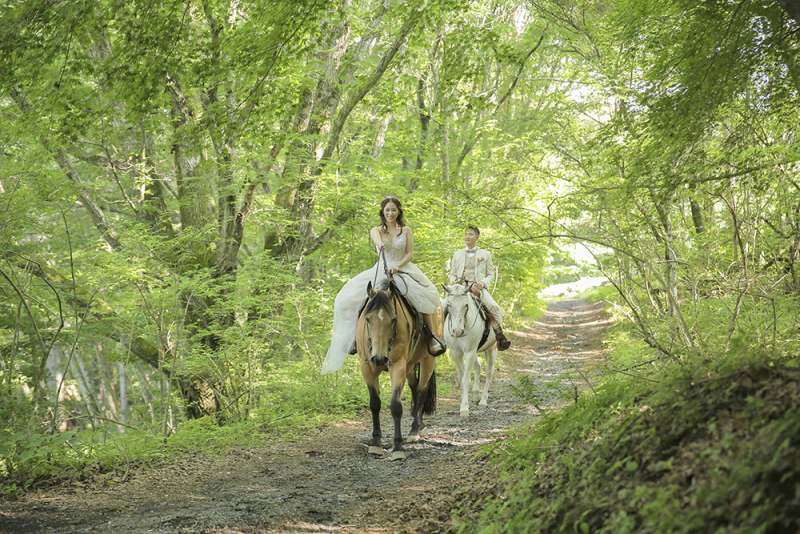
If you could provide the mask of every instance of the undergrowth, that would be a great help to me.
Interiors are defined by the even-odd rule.
[[[720,533],[797,532],[800,524],[800,371],[792,360],[776,359],[767,354],[743,350],[716,361],[695,361],[678,365],[646,365],[637,369],[641,376],[608,372],[602,382],[559,411],[550,412],[531,429],[521,429],[509,443],[490,450],[502,472],[493,492],[465,493],[452,528],[459,533],[652,533],[673,532]]]
[[[129,425],[121,432],[117,424],[112,423],[89,430],[51,433],[45,428],[13,431],[6,429],[0,430],[0,499],[17,499],[29,491],[65,482],[100,481],[123,481],[130,469],[140,465],[167,461],[187,451],[201,451],[207,453],[234,448],[258,446],[272,439],[290,439],[369,410],[369,399],[364,382],[355,360],[351,359],[340,372],[320,378],[317,370],[302,362],[283,362],[279,365],[264,365],[264,373],[269,378],[253,387],[260,388],[261,404],[248,407],[248,411],[222,425],[210,417],[194,420],[182,420],[173,428],[137,428]],[[450,395],[456,385],[441,377],[455,374],[454,364],[448,359],[439,359],[439,395]],[[381,381],[383,405],[388,406],[391,393],[388,374],[384,374]],[[410,402],[409,388],[406,386],[405,401]]]

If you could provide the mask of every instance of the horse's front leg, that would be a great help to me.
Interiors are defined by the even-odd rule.
[[[406,454],[402,445],[403,441],[401,429],[401,421],[403,413],[402,399],[405,383],[406,366],[404,361],[400,361],[394,363],[389,370],[392,386],[392,392],[390,404],[390,410],[394,423],[394,444],[391,456],[392,460],[406,459]]]
[[[469,399],[470,385],[477,356],[476,351],[465,352],[464,374],[461,378],[461,395],[460,416],[465,418],[469,416]]]
[[[383,452],[381,443],[382,435],[380,424],[380,414],[381,402],[379,392],[376,388],[368,386],[368,388],[370,399],[370,409],[372,416],[373,428],[372,435],[372,439],[368,450],[369,454],[377,456],[382,456]]]
[[[480,387],[481,365],[480,357],[476,354],[473,366],[473,372],[474,378],[472,386],[472,401],[477,403],[481,396],[480,391]]]
[[[379,381],[380,371],[375,369],[368,364],[362,361],[361,369],[363,377],[367,385],[370,400],[369,404],[372,417],[373,426],[372,439],[368,450],[369,454],[376,456],[382,456],[383,452],[381,443],[382,435],[380,424],[380,412],[381,406]]]
[[[483,353],[486,355],[486,374],[485,383],[479,406],[484,407],[488,407],[488,390],[494,374],[496,363],[497,352],[498,352],[497,344],[495,343]]]
[[[457,374],[457,380],[459,384],[462,382],[463,378],[465,372],[469,374],[469,370],[464,370],[464,355],[460,348],[452,341],[448,341],[448,346],[449,344],[451,358],[456,366]]]

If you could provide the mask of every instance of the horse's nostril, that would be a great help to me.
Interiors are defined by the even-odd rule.
[[[370,359],[369,361],[376,366],[379,367],[386,365],[389,360],[387,356],[375,355],[373,355]]]

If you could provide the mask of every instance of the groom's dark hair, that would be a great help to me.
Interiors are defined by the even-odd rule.
[[[480,232],[478,228],[474,226],[469,226],[465,229],[472,231],[475,235],[479,237],[480,236]]]

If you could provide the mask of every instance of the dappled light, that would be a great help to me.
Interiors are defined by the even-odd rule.
[[[186,532],[243,532],[323,532],[357,534],[396,532],[403,525],[414,524],[417,529],[442,528],[463,487],[489,468],[484,452],[562,402],[559,390],[542,390],[530,398],[531,389],[571,384],[570,375],[580,366],[561,350],[538,352],[542,345],[553,346],[561,339],[560,335],[537,324],[526,329],[508,330],[514,344],[502,356],[486,409],[475,406],[466,420],[459,415],[459,393],[452,364],[443,363],[438,379],[443,383],[440,391],[451,391],[438,397],[437,411],[427,418],[427,433],[422,441],[406,444],[407,460],[393,462],[388,455],[376,459],[367,453],[371,435],[371,417],[365,406],[352,417],[286,441],[263,433],[259,447],[229,449],[212,455],[198,450],[186,456],[137,469],[121,484],[110,484],[106,477],[82,482],[80,495],[51,491],[10,508],[4,517],[10,528],[27,528],[32,524],[58,534],[60,522],[66,517],[87,528],[102,522],[123,533],[156,528],[179,528]],[[600,355],[601,332],[581,324],[578,317],[597,318],[603,311],[584,300],[573,303],[570,311],[545,315],[544,321],[554,327],[567,321],[576,340],[575,350],[594,348]],[[527,390],[519,384],[520,377],[534,372],[537,379]],[[391,428],[392,418],[386,409],[381,415],[383,427]],[[424,499],[427,513],[419,515],[417,500]],[[411,420],[405,412],[402,430],[406,433]],[[490,492],[481,484],[473,488]],[[384,447],[390,447],[391,440],[384,439]]]
[[[427,534],[587,533],[600,534],[800,532],[798,429],[800,330],[800,5],[796,0],[505,0],[501,2],[418,0],[158,0],[13,0],[0,5],[0,533],[85,531],[205,533],[308,532]],[[368,300],[385,281],[394,288],[391,299]]]

